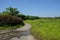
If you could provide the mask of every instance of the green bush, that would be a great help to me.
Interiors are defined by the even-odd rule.
[[[20,24],[20,25],[24,25],[23,20],[19,17],[8,15],[0,15],[0,26],[7,25],[14,26]]]
[[[32,16],[20,14],[16,16],[23,18],[21,19],[25,20],[32,20],[39,19],[39,17],[37,16]]]
[[[20,14],[16,16],[23,18],[21,19],[26,20],[26,16],[22,14]]]

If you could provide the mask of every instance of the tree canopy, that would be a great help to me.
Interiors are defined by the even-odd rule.
[[[7,12],[11,15],[15,15],[19,14],[19,10],[18,12],[17,8],[8,7],[10,8],[6,8],[6,12]]]

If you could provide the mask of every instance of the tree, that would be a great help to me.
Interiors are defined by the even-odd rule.
[[[20,14],[16,16],[23,18],[21,19],[25,20],[26,18],[27,17],[23,14]]]
[[[1,11],[0,14],[1,16]]]
[[[10,7],[5,9],[7,10],[5,11],[9,12],[10,15],[15,15],[19,14],[19,10],[18,12],[17,8],[14,8]]]
[[[3,10],[2,15],[10,15],[9,12],[5,11],[4,12]]]

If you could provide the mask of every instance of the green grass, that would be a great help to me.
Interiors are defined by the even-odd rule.
[[[34,36],[39,40],[60,40],[60,19],[40,19],[38,20],[27,20],[24,22],[29,23],[32,25],[31,31]]]
[[[12,29],[19,28],[23,26],[21,25],[12,26],[2,25],[4,26],[0,26],[0,30]]]

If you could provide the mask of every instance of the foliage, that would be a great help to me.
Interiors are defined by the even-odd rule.
[[[15,15],[19,14],[19,10],[18,12],[17,8],[16,8],[8,7],[10,8],[6,8],[6,11],[11,15]]]
[[[22,18],[24,20],[33,20],[38,19],[40,18],[36,16],[32,16],[26,15],[28,16],[21,14],[17,15],[17,16]]]
[[[53,17],[56,19],[60,19],[60,17]]]
[[[21,14],[19,14],[19,10],[18,12],[17,8],[14,8],[10,7],[5,9],[7,10],[5,11],[3,11],[1,15],[12,15],[20,17],[24,20],[32,20],[39,19],[39,17],[37,16],[32,16]]]
[[[13,26],[7,25],[2,25],[4,26],[0,26],[0,30],[5,30],[10,29],[14,29],[22,27],[22,25],[17,25]]]
[[[4,11],[0,14],[3,15],[10,15],[10,13],[6,11]]]
[[[35,16],[31,16],[27,15],[26,18],[28,20],[32,20],[39,19],[39,17]]]
[[[24,21],[32,25],[31,31],[34,36],[39,40],[60,40],[60,19],[41,19],[37,20],[26,20]]]
[[[2,12],[2,14],[0,11],[0,15],[14,15],[20,17],[24,20],[30,20],[41,19],[60,19],[60,17],[43,17],[33,16],[21,14],[19,14],[19,10],[18,12],[17,8],[10,7],[5,9],[7,10]]]
[[[7,25],[9,25],[14,26],[18,24],[23,25],[24,24],[22,19],[18,17],[9,15],[0,15],[0,26]]]
[[[24,21],[26,18],[25,19],[26,16],[22,14],[20,14],[16,16],[21,17]]]

